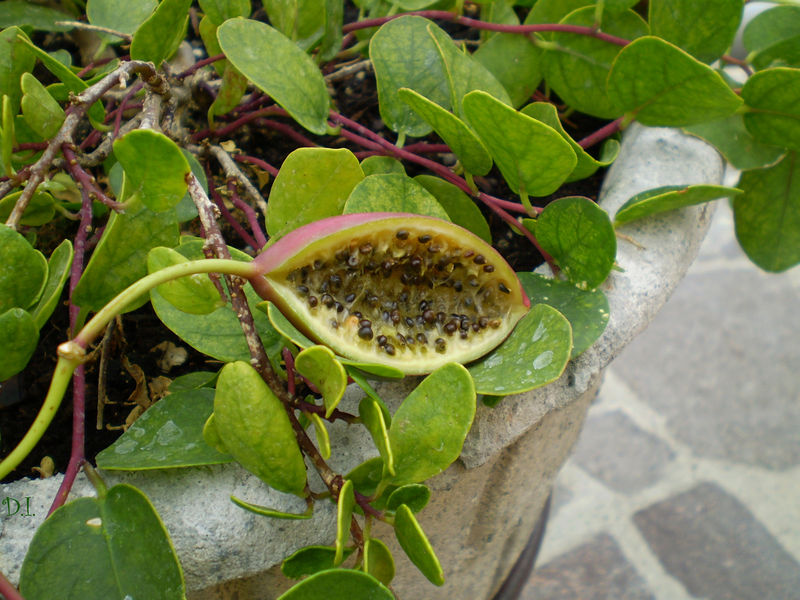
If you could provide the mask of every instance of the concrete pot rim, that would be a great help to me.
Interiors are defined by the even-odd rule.
[[[329,543],[335,528],[335,507],[329,503],[317,502],[314,519],[306,521],[275,521],[251,514],[230,503],[230,495],[291,512],[302,512],[305,506],[299,498],[275,492],[234,464],[215,467],[132,473],[103,473],[109,486],[124,481],[143,489],[156,507],[169,531],[184,568],[188,590],[203,589],[221,582],[262,572],[301,546]],[[714,206],[704,204],[625,226],[621,231],[637,241],[642,248],[620,240],[616,259],[623,271],[613,273],[603,287],[611,307],[611,319],[603,336],[588,350],[572,362],[558,382],[529,393],[506,398],[493,410],[481,404],[460,460],[467,469],[477,467],[536,425],[547,412],[560,409],[584,392],[603,369],[637,333],[644,329],[671,293],[695,257],[709,225]],[[725,164],[715,150],[702,141],[673,130],[632,125],[625,134],[620,156],[606,176],[600,203],[611,215],[634,193],[668,184],[721,183]],[[25,480],[0,486],[2,497],[31,498],[31,512],[37,516],[0,519],[0,535],[4,548],[0,561],[0,571],[16,583],[27,544],[43,518],[62,478],[58,476],[45,480]],[[331,461],[331,466],[343,473],[376,453],[368,437],[337,423],[331,429],[332,447],[348,442]],[[95,495],[93,489],[82,474],[73,489],[72,497]],[[354,410],[361,393],[350,389],[342,406]],[[385,399],[391,388],[402,392],[410,382],[380,385]]]

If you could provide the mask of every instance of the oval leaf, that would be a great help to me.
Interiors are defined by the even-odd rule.
[[[447,213],[451,221],[477,235],[488,243],[492,243],[490,228],[487,221],[474,201],[456,186],[440,177],[429,175],[419,175],[413,178],[434,196]]]
[[[745,125],[752,135],[761,142],[800,151],[800,69],[790,68],[775,68],[759,72],[748,79],[742,90],[742,97],[747,104],[748,110],[744,116]]]
[[[314,427],[319,452],[323,459],[328,460],[331,455],[331,450],[329,434],[321,417],[316,413],[310,413],[308,416]]]
[[[754,17],[745,28],[742,40],[743,44],[751,54],[749,58],[758,71],[773,66],[800,66],[800,6],[774,6]]]
[[[165,59],[166,60],[172,56],[185,36],[189,17],[188,12],[192,0],[162,0],[156,9],[137,29],[133,37],[130,49],[131,59],[153,62],[158,68]]]
[[[141,491],[127,484],[114,485],[102,498],[80,498],[59,508],[36,531],[22,566],[20,577],[20,591],[30,600],[52,599],[54,589],[63,600],[73,600],[102,597],[111,600],[123,600],[127,598],[148,598],[154,600],[180,600],[186,597],[182,571],[167,532],[151,503]]]
[[[739,189],[716,185],[692,185],[688,186],[668,186],[639,193],[632,197],[619,208],[614,219],[615,227],[647,216],[715,200],[726,197],[730,197],[743,193]]]
[[[387,546],[379,540],[374,538],[370,538],[365,541],[364,548],[364,570],[385,585],[389,585],[395,574],[395,567],[393,558]]]
[[[37,301],[41,293],[47,277],[47,261],[41,253],[33,248],[24,237],[6,225],[0,225],[0,254],[3,260],[3,267],[0,271],[0,312],[4,312],[14,307],[27,308]]]
[[[231,495],[231,501],[238,506],[256,514],[273,518],[289,520],[303,520],[310,519],[313,515],[313,505],[309,504],[307,510],[303,513],[289,513],[250,503]]]
[[[281,570],[285,576],[294,579],[298,579],[325,570],[334,568],[334,559],[336,552],[335,548],[328,546],[308,546],[298,550],[293,554],[284,560],[281,566]],[[347,548],[345,551],[348,556],[353,551]]]
[[[306,473],[304,461],[287,414],[282,404],[254,369],[247,363],[238,361],[224,366],[219,375],[214,402],[214,421],[217,432],[230,453],[242,466],[256,475],[273,488],[302,496],[306,483]]]
[[[557,310],[545,304],[536,304],[517,325],[507,340],[486,357],[470,365],[469,372],[474,381],[477,393],[495,396],[501,396],[526,392],[550,383],[560,377],[571,355],[572,342],[570,322]]]
[[[0,382],[4,381],[23,370],[33,354],[39,338],[39,332],[36,324],[31,314],[20,308],[13,308],[0,314],[0,345],[3,349],[3,358],[0,362]]]
[[[726,118],[693,125],[683,129],[688,133],[703,139],[713,145],[734,168],[745,170],[774,165],[785,154],[785,149],[759,142],[745,127],[743,115],[736,114]]]
[[[266,227],[270,236],[278,237],[305,224],[342,213],[346,201],[357,184],[365,178],[358,160],[352,152],[346,149],[310,148],[300,148],[290,153],[284,161],[271,189],[267,208]]]
[[[411,213],[437,217],[445,220],[449,220],[447,213],[433,196],[422,186],[406,175],[397,173],[389,173],[368,176],[354,188],[344,207],[344,214],[372,212],[396,212]]]
[[[330,101],[324,79],[313,60],[291,40],[267,24],[249,19],[235,18],[224,22],[217,31],[218,41],[227,58],[245,76],[280,105],[302,126],[313,133],[321,135],[327,131],[327,119]]]
[[[630,113],[642,124],[650,126],[682,126],[722,118],[732,114],[742,105],[742,99],[729,88],[720,74],[675,46],[656,37],[643,37],[626,46],[616,59],[608,79],[608,95],[624,111]]]
[[[57,305],[66,281],[69,275],[74,253],[71,242],[67,238],[53,252],[48,260],[48,275],[40,297],[35,306],[31,308],[30,312],[36,323],[37,328],[40,329],[50,317]]]
[[[343,367],[330,349],[324,346],[315,345],[304,350],[298,354],[295,360],[295,367],[298,372],[314,384],[321,392],[326,410],[325,418],[329,418],[343,396],[347,383],[347,376]]]
[[[150,17],[159,4],[156,0],[138,0],[132,3],[127,0],[88,0],[86,7],[86,13],[89,23],[96,26],[105,27],[124,33],[131,34],[135,32],[141,24]],[[123,42],[122,38],[99,33],[98,35],[103,36],[111,42]]]
[[[395,600],[393,595],[385,586],[372,576],[359,571],[344,569],[334,569],[319,572],[302,581],[280,596],[277,600],[314,600],[320,598],[327,600]]]
[[[98,467],[109,470],[141,470],[184,467],[227,463],[234,459],[228,454],[219,452],[204,441],[203,433],[204,425],[213,411],[214,391],[208,387],[184,392],[171,393],[146,410],[113,444],[99,453],[96,458]]]
[[[394,527],[397,540],[411,561],[423,574],[430,581],[436,585],[440,586],[444,584],[444,574],[440,563],[431,545],[409,507],[405,505],[400,505],[395,515]]]
[[[221,297],[219,292],[210,279],[208,274],[196,274],[177,279],[161,285],[156,288],[162,297],[183,312],[200,315],[208,314],[227,304]],[[147,258],[148,268],[148,273],[152,273],[169,266],[189,262],[184,256],[172,249],[163,247],[152,248]]]
[[[359,404],[359,417],[369,432],[383,460],[385,469],[390,476],[395,475],[394,459],[388,435],[387,425],[380,405],[378,401],[368,395],[363,398]]]
[[[337,505],[337,533],[335,543],[335,548],[334,565],[338,566],[344,559],[345,548],[350,536],[351,521],[355,504],[354,487],[352,480],[346,479],[340,490]]]
[[[556,191],[577,165],[577,158],[570,146],[556,131],[544,124],[515,110],[484,92],[474,91],[465,96],[463,103],[466,118],[486,145],[509,186],[514,192],[534,196],[544,196]]]
[[[472,379],[466,369],[459,364],[451,363],[439,368],[424,379],[403,402],[394,415],[389,432],[390,445],[394,453],[396,474],[389,480],[396,485],[421,482],[446,469],[459,455],[465,439],[473,420],[476,408],[476,396]]]
[[[52,220],[55,214],[54,201],[53,197],[48,193],[36,191],[30,199],[28,204],[20,220],[20,224],[26,226],[40,226]],[[0,202],[0,221],[6,221],[10,215],[18,198],[22,195],[22,190],[5,196]]]
[[[613,266],[616,254],[616,236],[608,214],[595,203],[585,197],[565,197],[550,203],[540,215],[536,222],[535,234],[543,249],[553,257],[570,281],[584,289],[594,289],[605,281]]]
[[[30,73],[24,73],[21,79],[21,88],[24,94],[21,100],[22,112],[27,123],[33,131],[45,139],[49,139],[57,134],[65,118],[64,110],[41,83]]]
[[[387,502],[386,509],[392,511],[396,511],[400,505],[406,505],[412,512],[416,513],[422,510],[427,504],[431,494],[430,490],[427,486],[420,484],[409,484],[400,487],[393,491],[390,495]]]

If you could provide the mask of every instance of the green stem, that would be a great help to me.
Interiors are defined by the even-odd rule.
[[[0,464],[0,479],[4,478],[19,465],[32,450],[39,441],[57,412],[75,369],[85,360],[85,350],[104,330],[110,321],[132,302],[143,294],[163,283],[188,275],[213,272],[249,278],[258,274],[254,263],[222,259],[206,259],[173,265],[146,276],[131,285],[120,293],[100,310],[84,327],[74,339],[60,345],[58,349],[59,357],[46,398],[36,418],[27,433],[17,446]]]

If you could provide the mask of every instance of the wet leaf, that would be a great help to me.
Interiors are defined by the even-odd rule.
[[[509,186],[514,192],[535,196],[545,196],[559,188],[576,166],[577,159],[569,144],[552,128],[528,116],[518,112],[484,92],[476,91],[468,94],[464,99],[464,110],[468,121],[486,145]]]
[[[20,220],[21,225],[34,227],[43,225],[53,219],[55,214],[54,199],[49,193],[37,191],[32,196]],[[22,194],[22,190],[9,194],[0,200],[0,221],[5,222],[10,215],[17,201]]]
[[[566,281],[551,279],[535,273],[518,273],[518,277],[527,295],[533,302],[546,304],[554,308],[568,319],[572,331],[573,345],[570,358],[576,357],[592,345],[604,331],[609,319],[609,301],[601,290],[583,290]]]
[[[326,217],[342,214],[347,199],[357,184],[365,178],[358,160],[349,149],[301,148],[290,153],[285,159],[271,188],[266,218],[266,228],[271,237],[279,237],[301,226]]]
[[[369,538],[365,541],[364,550],[364,568],[365,572],[374,577],[383,584],[389,586],[395,574],[395,567],[393,558],[389,549],[384,543],[375,538]]]
[[[401,212],[425,215],[437,217],[445,220],[449,220],[447,213],[433,196],[421,185],[406,175],[395,173],[370,175],[356,185],[346,202],[344,208],[344,214],[348,214],[368,212]]]
[[[5,225],[0,225],[0,255],[3,261],[3,267],[0,271],[0,311],[4,312],[14,307],[27,308],[33,305],[40,296],[47,277],[47,262],[42,253],[32,247],[22,235]]]
[[[345,569],[333,569],[318,572],[305,579],[280,596],[277,600],[317,600],[321,598],[328,600],[394,600],[394,597],[388,589],[372,576],[360,571]]]
[[[780,67],[756,73],[745,82],[741,93],[748,109],[744,116],[744,122],[748,131],[760,142],[788,148],[800,152],[800,69]]]
[[[439,586],[443,585],[445,581],[441,565],[431,545],[409,507],[401,504],[396,511],[394,527],[397,540],[411,561],[429,581]]]
[[[492,243],[489,225],[475,202],[455,185],[439,177],[428,175],[419,175],[413,178],[434,196],[447,213],[451,221],[477,235],[488,243]]]
[[[339,566],[344,559],[345,547],[350,538],[350,529],[353,510],[355,505],[354,486],[352,480],[346,479],[340,490],[337,505],[337,532],[335,544],[336,552],[334,558],[334,565]]]
[[[389,430],[389,439],[395,460],[395,475],[387,479],[395,485],[421,482],[444,470],[458,457],[474,417],[476,406],[475,388],[471,377],[464,367],[455,363],[450,363],[438,369],[426,377],[408,396],[396,411]]]
[[[375,73],[381,119],[390,129],[404,136],[420,137],[430,132],[432,128],[396,95],[400,88],[409,88],[447,110],[452,108],[444,65],[436,45],[427,30],[432,21],[416,16],[402,16],[383,25],[371,40],[369,51]]]
[[[327,119],[330,101],[324,79],[312,59],[287,37],[265,23],[248,19],[237,18],[228,20],[220,26],[217,32],[218,40],[223,51],[236,68],[260,89],[270,96],[302,126],[312,132],[321,135],[327,131]]]
[[[188,13],[191,0],[161,0],[156,9],[136,30],[130,48],[131,59],[153,62],[158,68],[163,61],[168,59],[174,54],[185,35],[189,17]]]
[[[359,416],[362,422],[369,432],[376,446],[383,461],[387,473],[391,476],[395,475],[394,459],[388,435],[388,426],[383,413],[382,408],[378,401],[368,395],[363,398],[359,404]]]
[[[613,266],[616,255],[616,236],[608,214],[595,203],[584,197],[564,197],[550,203],[539,216],[536,222],[535,234],[543,249],[550,254],[571,282],[585,289],[594,289],[605,281]]]
[[[41,329],[50,317],[55,309],[61,296],[63,288],[70,273],[74,252],[70,240],[65,239],[52,253],[48,261],[47,277],[38,302],[29,309],[38,329]]]
[[[175,207],[187,192],[186,176],[190,173],[189,163],[177,144],[160,132],[143,129],[137,129],[116,140],[113,145],[114,153],[127,175],[127,190],[130,195],[138,195],[143,204],[152,211],[158,213]]]
[[[790,268],[800,261],[800,166],[797,153],[791,152],[773,167],[745,172],[737,185],[744,193],[734,198],[733,205],[736,235],[742,248],[753,262],[766,271],[780,272]]]
[[[652,35],[657,36],[677,46],[705,63],[710,63],[722,56],[732,44],[741,20],[743,5],[743,0],[707,0],[699,3],[694,0],[652,0],[649,4],[649,21]]]
[[[36,323],[30,313],[21,308],[12,308],[0,314],[0,345],[3,349],[3,358],[0,362],[0,382],[4,381],[23,370],[33,354],[39,338],[39,332]]]
[[[557,310],[545,304],[537,304],[531,308],[529,312],[517,325],[507,340],[488,355],[469,366],[469,372],[473,379],[477,393],[495,396],[502,396],[526,392],[548,384],[560,377],[571,355],[572,343],[571,328],[568,320]]]
[[[654,126],[684,126],[725,117],[734,113],[742,105],[742,99],[731,90],[719,73],[678,48],[658,38],[648,36],[639,39],[626,46],[618,56],[608,78],[608,95],[624,111],[631,114],[643,125]]]
[[[715,200],[726,197],[732,197],[742,193],[740,189],[716,185],[706,185],[677,186],[667,186],[645,191],[635,195],[622,205],[618,210],[614,219],[614,227],[618,226],[647,216]]]
[[[213,410],[214,390],[209,388],[200,388],[193,390],[169,394],[151,406],[110,446],[97,455],[97,467],[109,470],[141,470],[186,467],[227,463],[232,461],[233,457],[217,450],[205,442],[202,429]]]
[[[329,546],[308,546],[298,550],[293,554],[284,560],[281,566],[281,570],[285,576],[294,579],[298,579],[325,570],[334,568],[334,558],[336,553],[336,549]],[[345,559],[352,553],[352,549],[345,549]]]
[[[125,483],[111,487],[106,494],[98,498],[79,498],[58,509],[36,531],[22,566],[20,577],[20,590],[29,600],[45,600],[53,597],[53,590],[59,590],[59,597],[68,600],[95,598],[122,600],[126,598],[148,598],[154,600],[181,600],[186,596],[182,572],[167,532],[151,503],[141,491]]]
[[[226,304],[219,292],[210,279],[208,274],[203,273],[183,277],[164,283],[156,288],[161,297],[183,312],[199,315],[204,315],[213,312]],[[172,249],[163,247],[155,247],[147,255],[148,273],[153,273],[166,267],[189,262],[183,255]]]
[[[405,505],[414,513],[420,512],[427,504],[430,498],[431,492],[427,486],[420,484],[408,484],[399,487],[390,494],[387,502],[386,509],[390,511],[396,511],[400,505]]]
[[[22,112],[27,123],[33,131],[44,139],[49,139],[57,134],[65,118],[65,114],[59,103],[54,99],[43,85],[31,73],[23,73],[21,80],[21,87],[23,94],[21,101]]]
[[[216,430],[229,452],[242,466],[256,475],[266,483],[277,490],[302,496],[306,482],[305,464],[287,414],[281,402],[269,388],[258,373],[248,363],[239,361],[226,364],[220,372],[214,400],[214,421]]]

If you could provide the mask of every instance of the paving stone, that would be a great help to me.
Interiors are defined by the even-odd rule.
[[[758,272],[749,270],[716,271],[688,276],[647,330],[630,344],[614,363],[614,370],[638,396],[666,418],[672,433],[701,456],[722,459],[779,470],[800,464],[800,411],[796,410],[796,401],[800,396],[800,379],[796,370],[800,364],[800,320],[797,315],[800,297],[787,278]]]
[[[614,490],[624,493],[634,493],[655,483],[659,478],[664,466],[674,457],[673,453],[664,441],[641,429],[628,417],[619,410],[609,413],[589,416],[581,433],[573,458],[582,468]]]
[[[655,600],[644,581],[622,553],[613,538],[603,532],[586,543],[552,560],[543,566],[536,569],[519,596],[519,600],[607,600],[612,598],[616,600]]]
[[[634,522],[669,573],[681,581],[692,595],[710,600],[761,600],[798,598],[800,594],[800,566],[738,500],[714,484],[702,483],[692,489],[642,510],[634,515]]]

